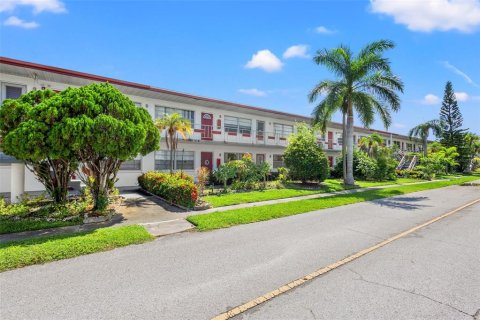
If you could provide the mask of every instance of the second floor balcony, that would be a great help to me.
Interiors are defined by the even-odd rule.
[[[274,146],[285,147],[288,143],[287,139],[288,135],[282,132],[272,132],[260,130],[244,129],[241,128],[237,130],[226,130],[223,128],[219,129],[209,125],[192,125],[192,134],[186,134],[187,141],[198,142],[208,142],[232,144],[252,145],[261,146]],[[326,150],[341,150],[341,141],[330,139],[322,139],[319,135],[317,142]],[[165,137],[165,130],[161,135],[163,140]]]

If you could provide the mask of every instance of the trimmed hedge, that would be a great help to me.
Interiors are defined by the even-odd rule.
[[[172,204],[183,206],[189,208],[193,208],[198,198],[198,191],[196,186],[193,182],[193,178],[182,172],[178,172],[173,174],[154,171],[150,171],[139,176],[138,179],[139,185],[145,190],[161,197]]]

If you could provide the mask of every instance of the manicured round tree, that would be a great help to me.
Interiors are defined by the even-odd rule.
[[[77,162],[74,155],[67,144],[59,147],[58,141],[62,137],[58,137],[55,128],[55,124],[51,119],[52,115],[39,116],[38,112],[47,101],[55,97],[56,93],[51,90],[35,90],[23,95],[17,99],[6,99],[0,108],[0,135],[2,139],[0,145],[2,152],[24,162],[27,167],[45,187],[46,191],[56,203],[63,203],[67,200],[68,184],[71,176],[77,168]]]
[[[291,134],[288,139],[288,144],[284,154],[284,161],[286,166],[289,170],[289,176],[295,180],[301,180],[303,184],[307,181],[323,181],[328,177],[329,171],[328,161],[322,149],[317,143],[314,129],[308,127],[304,124],[299,124],[297,127],[297,133]]]
[[[36,111],[38,117],[53,124],[51,139],[56,141],[53,151],[61,154],[66,150],[71,150],[81,164],[79,176],[90,189],[94,200],[94,210],[103,210],[107,206],[109,193],[117,179],[117,174],[122,162],[134,158],[139,154],[145,155],[159,148],[159,133],[146,109],[137,107],[130,99],[113,86],[107,83],[95,83],[79,88],[69,88],[42,104]]]

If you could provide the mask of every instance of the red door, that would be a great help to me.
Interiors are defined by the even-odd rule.
[[[328,145],[328,149],[333,149],[333,132],[329,131],[328,132],[328,141],[327,139]]]
[[[213,168],[213,153],[211,152],[201,152],[201,166],[203,167],[207,167],[211,172]]]
[[[202,129],[201,138],[203,140],[212,140],[213,119],[213,114],[209,113],[202,113],[201,116],[201,131]]]

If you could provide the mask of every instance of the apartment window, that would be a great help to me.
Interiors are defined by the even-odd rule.
[[[246,153],[230,153],[226,152],[225,154],[224,152],[224,163],[225,163],[236,160],[241,160]]]
[[[394,145],[398,146],[400,149],[400,142],[398,141],[393,141]]]
[[[411,143],[407,143],[406,145],[407,149],[407,151],[413,151],[413,145]]]
[[[256,154],[256,164],[259,165],[265,162],[265,154]]]
[[[274,133],[276,137],[288,137],[292,132],[293,134],[293,127],[292,125],[288,125],[276,123],[274,123]]]
[[[141,156],[138,156],[133,159],[122,162],[121,167],[120,165],[120,170],[141,170]]]
[[[194,151],[177,151],[174,155],[174,170],[194,170],[194,165],[195,155]],[[161,150],[156,152],[155,153],[155,170],[170,170],[170,150]]]
[[[334,134],[336,135],[338,144],[341,145],[343,144],[343,140],[342,133],[337,132],[337,133]]]
[[[224,119],[224,126],[225,132],[228,132],[244,134],[250,134],[252,129],[251,130],[252,124],[252,120],[250,119],[241,118],[229,116],[225,116]]]
[[[181,109],[167,107],[161,106],[155,106],[155,118],[161,118],[165,116],[165,115],[169,115],[174,113],[178,113],[179,114],[185,119],[189,120],[193,128],[194,122],[194,111]]]
[[[6,83],[2,83],[1,98],[2,103],[4,99],[16,99],[26,92],[26,86],[12,84]]]
[[[274,154],[273,157],[273,168],[275,169],[277,168],[284,167],[284,163],[283,156],[282,154]]]

